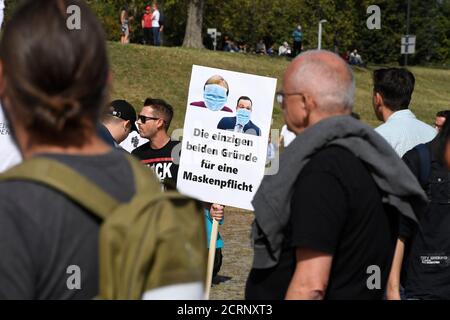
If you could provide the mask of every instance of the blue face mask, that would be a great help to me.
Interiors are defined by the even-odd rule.
[[[218,111],[222,109],[225,105],[227,101],[227,90],[223,87],[219,85],[213,84],[211,85],[206,85],[204,91],[204,101],[207,108],[212,111]]]
[[[243,108],[237,110],[236,115],[237,120],[237,124],[244,126],[248,124],[250,120],[251,115],[251,111],[247,109]]]

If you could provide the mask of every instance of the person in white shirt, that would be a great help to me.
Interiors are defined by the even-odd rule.
[[[160,18],[160,13],[158,9],[156,2],[152,7],[153,10],[152,15],[152,26],[154,45],[156,46],[160,46],[160,29],[161,27],[159,22]]]
[[[408,151],[420,144],[426,143],[432,140],[436,135],[436,130],[431,126],[417,119],[409,108],[415,84],[415,77],[411,72],[405,69],[395,68],[381,69],[374,71],[373,79],[374,83],[373,100],[373,105],[375,113],[378,119],[385,123],[375,129],[380,135],[384,137],[397,153],[401,157]]]
[[[295,133],[294,133],[288,129],[287,125],[286,124],[282,127],[280,135],[280,145],[283,145],[285,148],[289,146],[289,145],[296,137]]]
[[[360,66],[364,65],[364,63],[361,57],[356,49],[350,54],[349,61],[349,62],[351,65],[355,65]]]
[[[278,56],[290,56],[291,54],[291,50],[288,43],[286,42],[284,42],[279,48]]]

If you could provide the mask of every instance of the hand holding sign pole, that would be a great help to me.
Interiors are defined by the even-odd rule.
[[[208,261],[207,269],[206,290],[206,300],[209,300],[213,274],[216,246],[218,231],[219,224],[217,220],[213,219],[212,229],[211,233],[211,237],[209,246]]]

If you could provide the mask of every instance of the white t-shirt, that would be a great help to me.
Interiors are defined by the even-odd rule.
[[[159,10],[155,10],[152,14],[152,27],[160,27],[159,21],[160,19],[160,15]]]
[[[3,10],[5,7],[4,0],[0,0],[0,10]]]
[[[150,140],[140,137],[139,133],[135,131],[132,131],[128,136],[120,145],[123,149],[130,153],[135,149],[140,146],[148,142]]]
[[[387,141],[394,149],[400,157],[413,148],[418,145],[429,142],[434,139],[437,133],[435,129],[429,125],[417,119],[413,113],[408,109],[405,110],[397,111],[390,116],[385,123],[375,129],[380,135],[384,137]]]
[[[22,157],[11,136],[9,126],[5,117],[3,111],[2,107],[0,105],[0,172],[3,172],[22,161]]]
[[[281,135],[283,138],[284,143],[284,147],[287,147],[296,137],[295,133],[291,132],[287,127],[287,125],[284,125],[281,130]]]

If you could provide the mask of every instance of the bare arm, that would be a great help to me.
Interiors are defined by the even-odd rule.
[[[288,300],[322,300],[324,299],[328,283],[332,262],[332,255],[315,250],[306,248],[298,248],[296,254],[297,262],[295,272],[291,280],[285,299]]]
[[[391,269],[388,281],[386,296],[388,300],[401,300],[400,293],[400,277],[402,265],[404,254],[405,244],[402,239],[398,239],[393,260]]]

